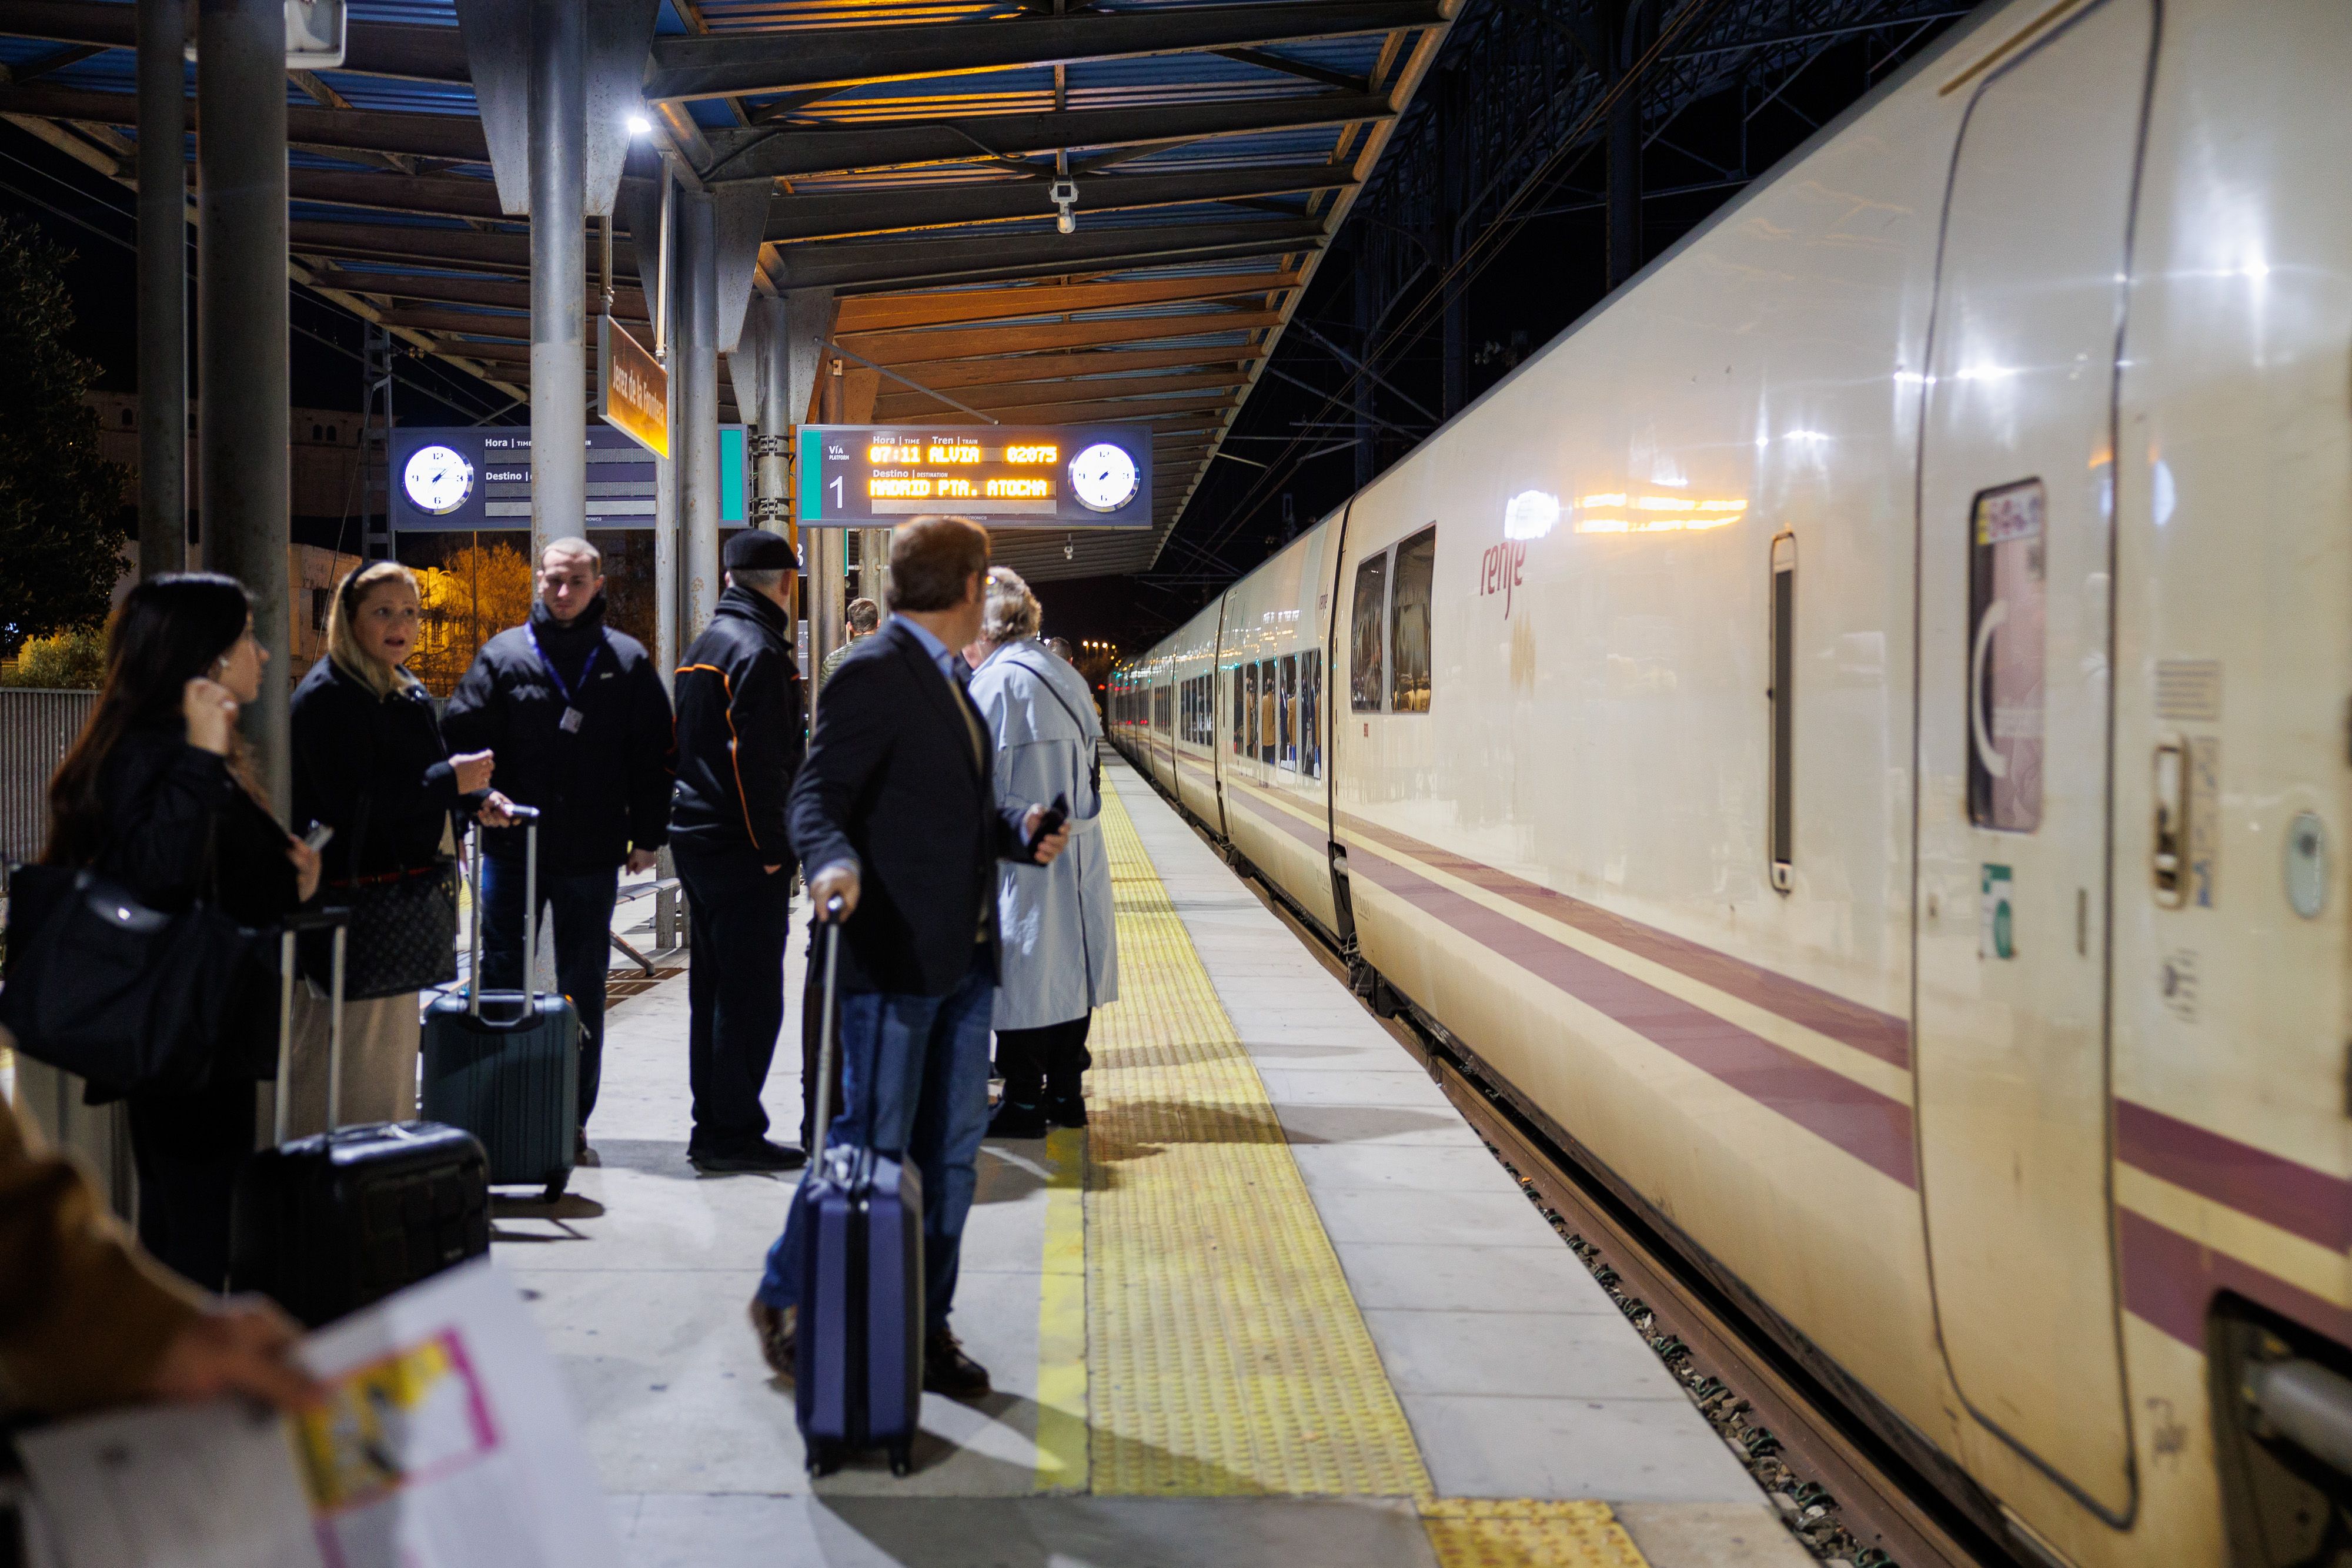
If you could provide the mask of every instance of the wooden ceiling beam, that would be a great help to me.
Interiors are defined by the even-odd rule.
[[[1017,411],[1030,406],[1049,403],[1061,404],[1086,398],[1140,398],[1172,392],[1232,389],[1243,381],[1238,369],[1181,375],[1110,378],[1097,381],[1057,382],[964,389],[959,400],[971,407],[990,411]],[[943,406],[940,400],[923,392],[895,388],[877,400],[877,418],[887,421],[930,413]]]
[[[1230,396],[1194,398],[1080,401],[1024,406],[1017,411],[1017,423],[1054,423],[1192,418],[1208,412],[1223,410],[1231,405]],[[952,409],[943,409],[936,415],[904,416],[889,421],[892,424],[971,423],[971,415]]]
[[[845,334],[1149,305],[1236,298],[1274,293],[1298,287],[1302,275],[1297,271],[1262,270],[1142,280],[1066,284],[1035,284],[997,288],[848,297],[840,302],[835,331]]]
[[[1247,345],[1033,355],[900,365],[897,367],[914,381],[940,389],[1062,381],[1071,377],[1223,364],[1244,364],[1260,356],[1262,350]]]

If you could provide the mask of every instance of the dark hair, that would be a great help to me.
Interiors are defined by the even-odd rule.
[[[126,733],[146,726],[180,723],[186,681],[203,675],[245,635],[251,613],[251,596],[237,580],[216,572],[166,574],[134,586],[110,622],[104,680],[89,719],[49,782],[50,828],[44,858],[48,863],[77,866],[93,863],[103,851],[109,831],[99,784],[107,762]],[[241,756],[233,764],[243,774]]]
[[[984,528],[961,517],[933,515],[916,517],[893,530],[886,598],[893,611],[931,612],[951,609],[966,601],[971,577],[988,570],[991,544]]]
[[[848,626],[861,634],[874,631],[879,624],[879,608],[872,599],[861,597],[851,601],[846,607],[845,617]]]

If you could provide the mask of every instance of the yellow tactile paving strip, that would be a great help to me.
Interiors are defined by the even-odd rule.
[[[1105,792],[1103,825],[1117,904],[1121,1000],[1097,1015],[1093,1033],[1082,1213],[1087,1444],[1083,1488],[1101,1496],[1361,1495],[1412,1499],[1441,1568],[1645,1568],[1640,1553],[1604,1502],[1440,1500],[1258,1075],[1115,788]],[[1069,1487],[1082,1469],[1074,1454],[1055,1459],[1041,1416],[1040,1487]],[[1049,1227],[1048,1250],[1067,1269],[1067,1224]],[[1072,1375],[1041,1354],[1041,1368],[1075,1396]],[[1049,1338],[1057,1315],[1050,1302],[1040,1319]]]

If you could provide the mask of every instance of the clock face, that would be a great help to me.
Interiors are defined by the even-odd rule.
[[[1127,505],[1136,495],[1140,479],[1134,457],[1118,444],[1099,442],[1084,449],[1070,462],[1069,472],[1073,491],[1083,506],[1098,512],[1113,512]]]
[[[426,513],[443,516],[461,507],[469,497],[475,476],[473,465],[461,455],[446,445],[434,444],[418,449],[407,462],[403,476],[404,489],[413,504]]]

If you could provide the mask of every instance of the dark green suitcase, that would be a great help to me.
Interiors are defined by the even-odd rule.
[[[478,843],[473,853],[471,970],[464,994],[436,998],[424,1019],[422,1115],[475,1134],[488,1152],[490,1186],[537,1186],[550,1203],[562,1197],[572,1173],[579,1134],[578,1082],[581,1028],[573,1005],[562,995],[482,991],[481,853]],[[536,957],[536,811],[516,806],[513,812],[527,824],[525,908],[534,913],[526,928],[523,974],[533,974]]]

